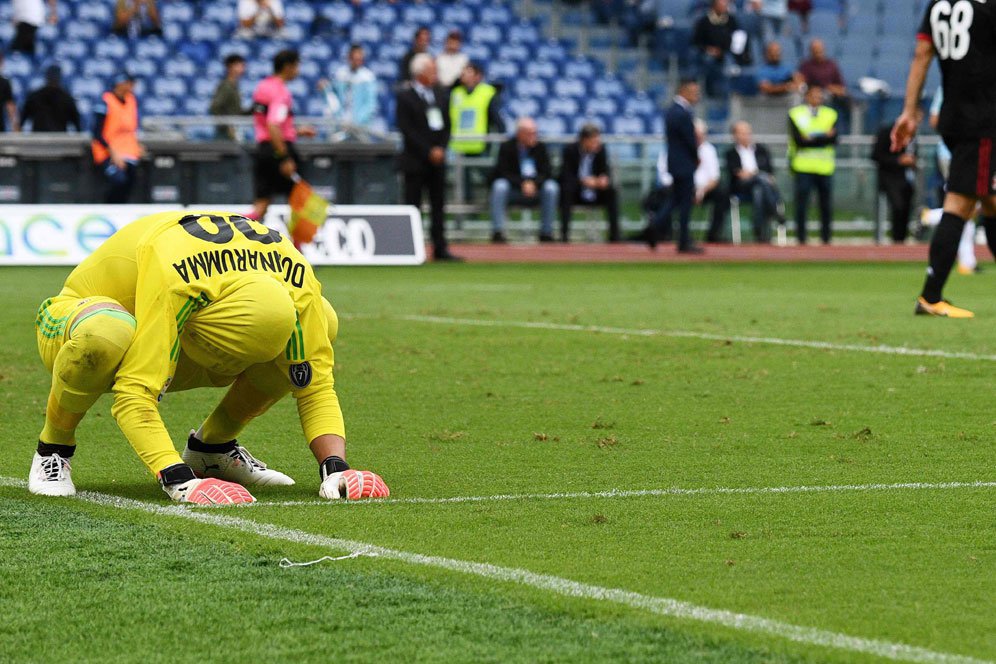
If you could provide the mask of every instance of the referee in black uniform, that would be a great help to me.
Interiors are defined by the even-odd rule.
[[[897,152],[907,145],[917,130],[917,109],[930,64],[936,54],[941,67],[944,97],[938,130],[952,153],[952,159],[943,216],[934,234],[930,249],[926,282],[914,310],[918,314],[963,318],[975,317],[972,312],[952,305],[942,298],[942,290],[956,259],[958,245],[966,220],[974,214],[977,204],[981,204],[982,220],[991,249],[996,241],[996,157],[993,153],[993,144],[996,137],[996,2],[979,2],[975,0],[930,0],[917,36],[918,41],[908,80],[904,110],[892,130],[892,151]]]

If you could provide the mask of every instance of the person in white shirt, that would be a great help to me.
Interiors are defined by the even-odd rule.
[[[237,14],[239,25],[237,36],[245,38],[251,38],[255,36],[266,36],[282,29],[284,25],[284,11],[282,0],[238,0]]]
[[[707,141],[707,124],[703,120],[696,118],[694,122],[696,140],[698,141],[698,165],[694,173],[694,203],[698,205],[713,204],[710,220],[710,228],[707,237],[707,242],[721,242],[720,233],[727,214],[729,203],[725,190],[721,185],[721,174],[718,153],[714,145]],[[667,149],[660,153],[657,164],[658,185],[665,190],[670,189],[674,181],[668,170]],[[669,238],[666,234],[669,225],[664,223],[659,219],[655,219],[652,225],[664,229],[665,233],[659,238],[666,242]]]
[[[462,45],[462,33],[458,30],[453,30],[447,35],[444,45],[444,50],[435,58],[438,72],[439,84],[446,88],[451,88],[457,83],[464,69],[469,62],[469,56],[461,51]]]
[[[351,133],[356,129],[369,130],[376,116],[378,97],[378,84],[376,76],[365,64],[365,52],[362,45],[355,43],[350,46],[347,63],[337,68],[331,86],[327,80],[319,81],[318,88],[324,92],[331,115],[346,125],[347,133]]]
[[[10,45],[10,50],[22,52],[33,56],[35,53],[36,33],[46,20],[45,0],[13,0],[13,8],[12,21],[15,25],[16,33]],[[49,23],[53,24],[57,23],[57,0],[47,0],[49,10],[47,18]]]

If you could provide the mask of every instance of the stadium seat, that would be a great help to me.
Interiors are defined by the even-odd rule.
[[[199,22],[190,26],[188,30],[188,36],[190,40],[216,43],[220,41],[227,32],[227,30],[223,30],[219,25],[209,22]]]
[[[537,60],[526,63],[525,70],[526,77],[537,77],[550,79],[558,76],[558,68],[554,63],[542,60]]]
[[[563,136],[569,134],[570,126],[565,118],[561,116],[545,114],[536,119],[537,128],[541,137]]]
[[[471,25],[475,20],[475,16],[473,10],[466,5],[454,4],[452,5],[444,5],[441,11],[440,22],[446,25],[458,25],[464,27]]]
[[[574,116],[578,115],[580,108],[580,103],[575,99],[563,97],[554,97],[547,101],[545,112],[548,114],[556,114],[566,116]]]
[[[510,81],[519,76],[519,67],[514,61],[502,59],[487,64],[486,69],[486,77],[493,82],[497,80],[505,80]]]
[[[587,99],[584,105],[584,113],[586,116],[609,115],[616,115],[619,111],[619,106],[614,98],[603,97],[596,97]]]
[[[564,76],[570,78],[593,79],[597,74],[597,69],[593,62],[585,58],[575,58],[564,63],[563,72]]]
[[[513,43],[534,44],[540,40],[540,34],[538,29],[531,23],[527,21],[523,21],[509,27],[506,33],[509,40]]]
[[[512,118],[529,117],[534,117],[540,114],[542,110],[539,101],[533,97],[517,97],[508,101],[506,107]]]
[[[157,97],[185,97],[188,93],[188,88],[186,83],[183,79],[177,78],[154,78],[151,84],[152,93]]]
[[[622,109],[625,114],[644,115],[648,115],[656,112],[659,110],[656,102],[643,92],[638,92],[633,96],[627,98]]]
[[[175,114],[177,107],[175,99],[168,97],[139,97],[139,103],[142,113],[149,116],[162,116]]]
[[[511,10],[506,6],[498,4],[485,4],[482,8],[480,14],[480,20],[482,24],[501,25],[506,25],[512,22],[513,18]]]
[[[609,132],[613,134],[620,134],[624,135],[629,134],[634,135],[638,135],[647,133],[647,127],[644,119],[635,115],[626,115],[622,116],[614,116],[609,127]]]
[[[557,79],[554,83],[553,87],[555,95],[563,97],[571,97],[579,99],[584,98],[588,93],[585,83],[580,79]]]
[[[75,40],[63,40],[56,43],[53,53],[56,58],[62,62],[69,61],[81,62],[89,53],[89,48],[86,42]]]
[[[418,4],[405,7],[401,11],[402,22],[420,25],[431,25],[436,22],[436,14],[432,6],[424,4]]]
[[[184,57],[177,57],[166,61],[163,67],[162,73],[168,77],[184,77],[195,76],[198,71],[198,65],[193,61]]]
[[[235,3],[213,2],[208,3],[202,3],[203,10],[202,19],[207,21],[211,21],[221,25],[229,26],[233,30],[237,22],[237,9]]]
[[[285,4],[284,10],[286,23],[300,23],[309,24],[315,19],[315,11],[308,3],[300,2],[294,2]]]
[[[516,61],[517,62],[526,62],[531,58],[531,54],[528,48],[520,44],[513,44],[503,43],[498,46],[497,51],[497,55],[499,59]]]
[[[492,24],[480,24],[472,27],[470,31],[470,41],[475,43],[492,44],[496,45],[505,42],[505,37],[502,30],[498,27]]]
[[[91,2],[81,2],[76,4],[75,9],[75,18],[79,20],[92,22],[110,26],[113,19],[112,11],[109,3]],[[63,15],[61,11],[59,15]]]
[[[605,76],[607,77],[595,79],[592,84],[594,94],[599,97],[615,97],[620,96],[626,93],[626,89],[623,82],[613,76]]]
[[[382,36],[381,28],[374,23],[362,22],[352,24],[349,34],[350,41],[354,42],[373,43],[381,42]]]
[[[78,99],[85,98],[98,99],[106,89],[105,83],[102,79],[94,78],[81,77],[70,80],[68,87],[74,97]]]
[[[300,51],[302,62],[309,61],[316,62],[329,63],[334,59],[333,50],[324,40],[313,39],[301,45]]]
[[[544,80],[537,78],[526,78],[517,80],[513,83],[513,87],[517,96],[522,97],[546,98],[549,93],[549,88]]]
[[[397,23],[399,19],[397,10],[392,5],[378,2],[367,4],[364,10],[363,18],[364,22],[368,22],[378,24],[382,26],[389,26]]]
[[[62,37],[71,40],[96,40],[104,35],[107,29],[97,22],[85,21],[72,21],[60,26],[62,33]]]

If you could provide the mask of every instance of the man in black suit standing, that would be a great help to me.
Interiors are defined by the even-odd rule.
[[[667,155],[667,169],[673,180],[671,195],[665,207],[657,217],[658,222],[650,229],[646,239],[651,248],[656,248],[658,234],[668,235],[658,224],[664,223],[670,228],[672,211],[677,208],[679,212],[679,231],[677,248],[679,253],[702,253],[703,249],[692,242],[690,232],[690,219],[695,196],[694,176],[698,163],[698,148],[693,119],[693,107],[700,99],[701,94],[698,82],[693,79],[686,79],[681,82],[673,103],[665,112]]]
[[[773,216],[778,218],[780,225],[785,223],[781,196],[773,173],[773,164],[770,152],[765,146],[754,142],[751,125],[745,121],[733,123],[731,130],[734,142],[725,155],[727,170],[730,180],[730,193],[742,200],[752,203],[754,237],[757,242],[766,243],[770,241],[770,220]]]
[[[445,236],[445,220],[444,209],[446,150],[451,131],[446,92],[437,85],[436,65],[430,55],[419,53],[412,58],[411,65],[412,81],[397,94],[396,123],[404,141],[400,158],[400,168],[404,176],[404,203],[421,208],[423,189],[428,189],[431,212],[430,234],[433,245],[433,259],[437,261],[455,261],[462,260],[449,252]]]
[[[610,168],[606,149],[602,142],[600,129],[591,123],[583,125],[579,133],[579,140],[564,147],[560,174],[561,206],[561,237],[564,242],[568,242],[572,207],[576,205],[604,206],[607,212],[609,227],[609,242],[616,242],[620,241],[618,193],[612,184]]]
[[[878,167],[878,190],[886,195],[891,217],[891,237],[894,243],[903,244],[907,238],[915,187],[917,163],[917,141],[915,136],[904,149],[898,152],[891,152],[891,138],[892,124],[882,126],[878,134],[872,156]],[[922,122],[923,115],[922,110],[918,108],[916,118],[918,122]]]

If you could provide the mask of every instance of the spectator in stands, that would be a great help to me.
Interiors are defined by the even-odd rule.
[[[773,41],[779,38],[783,33],[784,24],[788,14],[788,0],[761,0],[761,10],[763,39],[767,42]]]
[[[725,157],[730,184],[729,188],[730,194],[742,200],[752,203],[752,216],[754,236],[757,242],[766,243],[770,241],[770,218],[777,217],[780,224],[784,224],[784,214],[781,194],[774,176],[773,163],[770,152],[765,146],[754,142],[751,124],[744,121],[733,123],[731,128],[734,144],[727,151]]]
[[[728,92],[728,82],[725,69],[727,57],[735,46],[739,47],[737,52],[742,53],[746,44],[734,44],[734,34],[740,30],[737,19],[729,13],[729,0],[713,0],[710,10],[698,19],[694,27],[692,42],[701,54],[706,96],[711,98],[726,99]]]
[[[810,45],[810,59],[801,62],[798,73],[798,78],[807,85],[817,85],[830,95],[829,105],[837,111],[840,118],[841,132],[846,133],[850,125],[850,102],[846,85],[839,67],[836,62],[826,56],[825,43],[819,39],[813,39]]]
[[[13,94],[12,86],[9,80],[0,74],[0,132],[8,131],[13,132],[19,131],[17,107]],[[3,64],[3,53],[0,49],[0,68]]]
[[[45,85],[30,93],[27,97],[22,109],[21,118],[22,128],[30,124],[32,132],[66,132],[71,124],[79,132],[82,128],[79,112],[74,99],[62,85],[62,73],[59,65],[51,65],[45,69]]]
[[[347,63],[340,66],[335,72],[331,85],[325,80],[319,81],[319,89],[324,91],[328,103],[334,117],[350,127],[370,130],[377,108],[378,84],[375,74],[365,66],[365,51],[361,44],[353,43],[349,49]]]
[[[767,96],[779,97],[798,92],[800,84],[793,70],[782,62],[782,46],[777,42],[769,42],[765,50],[765,62],[757,68],[756,76],[761,94]]]
[[[285,49],[278,52],[273,59],[273,75],[263,79],[257,86],[252,95],[252,109],[257,152],[254,158],[253,176],[255,193],[254,200],[253,218],[263,221],[273,195],[289,195],[294,185],[293,177],[297,172],[300,159],[294,145],[298,136],[310,137],[315,135],[314,127],[304,126],[299,129],[295,127],[292,112],[293,98],[286,84],[298,76],[300,67],[300,56],[296,50]]]
[[[112,29],[113,33],[119,36],[131,38],[153,35],[162,36],[162,29],[156,0],[117,0]]]
[[[239,82],[246,70],[246,59],[238,54],[230,54],[224,60],[226,75],[219,83],[213,95],[209,109],[209,114],[217,116],[231,116],[242,115],[244,112],[241,95],[239,89]],[[216,137],[225,140],[236,140],[237,136],[235,127],[226,125],[217,125],[216,130]]]
[[[110,204],[127,203],[133,190],[138,163],[144,151],[138,140],[138,103],[133,92],[134,78],[128,71],[121,71],[113,81],[112,89],[103,94],[100,103],[95,107],[92,128],[93,139],[91,145],[94,161],[105,182],[104,202]]]
[[[838,113],[833,109],[824,105],[824,89],[818,85],[812,85],[806,90],[805,103],[793,108],[789,113],[789,156],[790,166],[795,177],[795,199],[797,234],[800,245],[806,243],[807,231],[806,227],[809,198],[813,187],[818,191],[821,226],[821,238],[824,244],[830,244],[832,228],[832,178],[835,171]]]
[[[793,13],[798,15],[802,34],[808,34],[809,30],[809,15],[813,8],[813,4],[812,0],[788,0],[788,10]]]
[[[505,125],[500,113],[500,97],[498,88],[484,81],[484,72],[480,63],[472,62],[465,66],[458,84],[451,90],[449,111],[451,120],[452,134],[450,149],[467,156],[480,156],[487,151],[488,144],[480,140],[467,140],[465,136],[501,133],[505,132]]]
[[[403,140],[399,164],[404,177],[404,203],[421,209],[423,190],[428,189],[431,215],[430,234],[433,246],[433,260],[451,262],[463,260],[449,251],[445,233],[446,150],[451,131],[446,90],[438,85],[435,61],[428,53],[416,53],[411,59],[410,72],[413,80],[398,91],[396,99],[396,123]]]
[[[517,121],[515,137],[508,140],[500,146],[496,164],[492,172],[490,202],[492,221],[492,242],[502,244],[507,241],[504,233],[506,209],[509,204],[524,206],[540,206],[541,216],[540,242],[554,242],[553,226],[560,189],[554,177],[548,150],[545,144],[539,141],[537,126],[533,119],[525,117]]]
[[[431,34],[430,29],[426,26],[419,26],[413,36],[413,41],[411,49],[405,54],[399,64],[398,80],[398,84],[412,80],[413,76],[411,69],[411,63],[413,58],[419,54],[427,54],[429,46],[431,42]]]
[[[908,227],[912,211],[912,203],[914,195],[917,165],[917,141],[915,136],[901,152],[895,153],[891,151],[891,132],[894,122],[882,126],[878,132],[871,160],[876,161],[878,176],[878,191],[884,193],[887,199],[890,212],[890,235],[894,243],[904,243],[908,234]],[[924,120],[921,108],[916,124],[919,124]]]
[[[14,38],[10,45],[10,50],[21,52],[33,56],[35,55],[36,33],[46,20],[45,0],[13,0],[13,14],[12,18],[16,31]],[[47,19],[50,24],[56,24],[58,19],[57,0],[47,0],[49,10]]]
[[[462,33],[458,30],[452,30],[448,34],[444,43],[444,50],[436,58],[436,62],[440,84],[445,87],[449,88],[456,85],[469,61],[469,57],[461,51],[462,45]]]
[[[646,234],[646,242],[655,249],[659,237],[671,237],[671,214],[676,208],[679,212],[679,232],[677,249],[681,253],[702,253],[702,249],[693,243],[690,234],[690,218],[696,191],[694,175],[699,164],[698,147],[694,125],[693,107],[699,102],[701,93],[698,82],[692,79],[685,79],[680,84],[673,103],[665,112],[665,133],[667,148],[667,170],[671,179],[671,195]]]
[[[237,15],[239,26],[236,35],[243,38],[249,38],[272,35],[282,30],[285,24],[284,11],[282,0],[238,0]]]
[[[707,242],[719,243],[724,241],[723,230],[729,206],[728,194],[722,184],[719,158],[717,148],[707,140],[708,128],[704,120],[697,118],[694,122],[695,135],[697,146],[698,165],[694,174],[695,204],[703,206],[711,205],[710,223],[706,238]]]
[[[581,127],[577,142],[564,146],[560,176],[560,197],[561,239],[565,242],[569,241],[572,208],[576,205],[605,206],[609,227],[608,240],[613,243],[620,241],[618,192],[613,184],[607,151],[601,139],[601,131],[598,126],[588,123]]]

